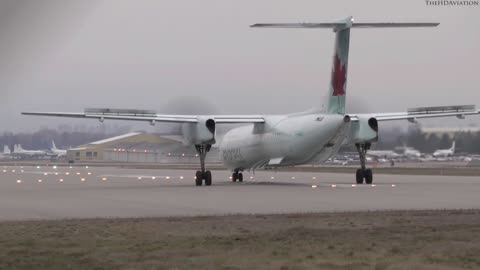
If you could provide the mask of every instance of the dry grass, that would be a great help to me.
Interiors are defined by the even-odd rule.
[[[431,211],[316,214],[239,216],[176,218],[72,220],[48,221],[9,222],[0,223],[0,269],[480,269],[480,210],[465,211]]]

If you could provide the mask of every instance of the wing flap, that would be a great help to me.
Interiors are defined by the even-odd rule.
[[[461,105],[459,106],[442,106],[430,107],[412,108],[407,110],[407,112],[385,113],[381,113],[361,114],[371,117],[375,117],[379,121],[407,120],[413,122],[417,119],[429,118],[448,117],[454,117],[463,118],[468,115],[475,115],[480,113],[480,111],[476,110],[474,105]],[[352,122],[353,121],[358,121],[358,115],[353,115],[349,115]]]
[[[153,123],[158,122],[185,123],[197,123],[199,118],[200,117],[213,118],[216,123],[223,124],[261,123],[265,122],[264,116],[258,115],[180,115],[157,114],[153,111],[145,110],[114,109],[87,109],[82,113],[58,112],[22,112],[22,115],[44,116],[53,117],[80,118],[97,119],[101,121],[107,119],[114,120],[145,121]]]

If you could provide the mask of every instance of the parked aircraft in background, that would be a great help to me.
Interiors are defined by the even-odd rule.
[[[433,154],[434,157],[450,157],[454,155],[455,151],[455,140],[454,142],[453,140],[452,145],[449,149],[442,149],[436,150]]]
[[[412,109],[405,112],[387,113],[345,113],[350,36],[350,30],[354,28],[436,27],[439,23],[357,23],[350,17],[334,23],[296,23],[274,24],[256,24],[251,27],[290,28],[314,29],[321,28],[333,29],[335,36],[335,42],[331,76],[328,89],[328,98],[325,108],[318,104],[317,109],[286,115],[169,115],[157,114],[153,111],[114,109],[87,109],[83,112],[77,113],[47,112],[24,112],[23,115],[32,115],[97,119],[102,122],[106,119],[146,121],[153,125],[159,122],[181,123],[184,142],[195,147],[200,159],[200,167],[195,176],[195,185],[212,185],[212,173],[205,168],[205,156],[216,142],[216,127],[220,124],[247,124],[249,125],[234,128],[227,132],[219,146],[221,157],[225,166],[233,171],[232,181],[243,181],[242,171],[286,166],[292,166],[312,163],[313,161],[324,162],[336,154],[339,148],[345,144],[355,145],[359,154],[361,167],[356,171],[356,181],[359,185],[365,182],[369,184],[373,182],[373,174],[371,169],[366,168],[366,155],[372,144],[378,140],[378,123],[382,121],[405,120],[413,122],[423,118],[455,116],[460,119],[467,115],[475,115],[479,113],[474,106],[460,106],[428,107]],[[375,41],[368,41],[375,45]],[[242,93],[237,93],[240,98]]]
[[[14,147],[14,151],[12,152],[12,156],[20,158],[24,158],[28,157],[32,158],[33,157],[37,158],[46,156],[47,154],[47,152],[43,150],[24,150],[20,144],[15,144]]]
[[[378,159],[394,159],[402,157],[403,156],[391,150],[371,150],[369,151],[368,151],[367,155],[374,157]]]
[[[3,150],[4,149],[2,153],[0,153],[0,158],[4,158],[3,159],[7,158],[11,158],[11,151],[8,145],[4,145],[4,146]]]
[[[49,151],[48,150],[48,155],[51,156],[58,158],[65,156],[66,156],[67,152],[66,150],[57,149],[57,148],[54,141],[52,139],[52,144]]]

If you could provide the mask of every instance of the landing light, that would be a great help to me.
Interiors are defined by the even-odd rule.
[[[53,169],[57,169],[57,166],[53,166]]]
[[[49,174],[45,172],[44,175],[47,176]]]
[[[315,175],[314,177],[313,175],[312,179],[316,179]]]
[[[8,170],[3,170],[4,173],[8,172],[6,171]]]
[[[71,169],[74,167],[70,166],[68,167]]]
[[[392,187],[396,187],[396,185],[394,184],[392,184]]]
[[[295,180],[295,177],[291,177],[292,180]]]
[[[18,179],[20,180],[16,180],[17,183],[22,183],[22,180]]]
[[[38,169],[40,169],[40,166],[35,167]]]
[[[253,179],[255,177],[251,176],[250,175],[250,179]]]
[[[59,179],[59,182],[63,182],[64,180],[63,179]]]
[[[86,179],[85,178],[81,178],[81,180],[83,183]]]
[[[170,177],[168,176],[166,176],[166,179],[170,179]]]
[[[38,179],[39,184],[40,183],[44,181],[42,179]]]
[[[102,180],[105,181],[108,179],[105,177],[103,177]]]
[[[276,177],[272,176],[271,179],[274,179]]]
[[[370,186],[374,187],[377,185],[373,184]]]
[[[13,173],[17,172],[15,171],[17,170],[12,170]]]
[[[64,174],[68,175],[71,173],[67,172]]]
[[[87,169],[90,167],[88,166],[84,167]]]
[[[80,172],[75,173],[78,175],[80,175]]]
[[[184,179],[184,177],[182,176],[180,176],[180,179]]]
[[[91,172],[86,173],[89,175],[91,175]]]
[[[338,185],[332,184],[331,187],[334,188]]]
[[[357,185],[356,184],[352,184],[352,187],[356,187]]]
[[[139,180],[140,180],[143,178],[141,177],[136,178]]]
[[[311,185],[312,189],[316,189],[317,187],[317,185],[312,185],[312,187]]]
[[[152,179],[153,180],[155,180],[157,178],[153,176]]]

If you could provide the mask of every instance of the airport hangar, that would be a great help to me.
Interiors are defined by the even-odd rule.
[[[129,133],[126,134],[94,142],[67,150],[67,159],[70,163],[79,162],[112,162],[153,163],[198,163],[198,156],[193,147],[185,146],[179,139],[174,136],[140,133]],[[213,147],[211,153],[207,158],[207,162],[215,163],[219,161],[218,156],[218,150]]]

